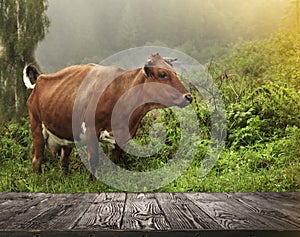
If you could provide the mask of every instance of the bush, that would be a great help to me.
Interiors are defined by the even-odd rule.
[[[292,89],[273,84],[262,86],[242,98],[240,102],[228,106],[228,134],[228,144],[235,147],[253,145],[257,142],[266,142],[275,138],[284,136],[285,129],[289,126],[295,126],[300,127],[300,104],[299,95]]]
[[[31,139],[28,121],[27,123],[25,119],[21,122],[21,124],[15,122],[11,122],[7,124],[4,124],[0,125],[0,161],[4,161],[8,159],[18,159],[28,157],[28,152],[30,149],[31,143]]]

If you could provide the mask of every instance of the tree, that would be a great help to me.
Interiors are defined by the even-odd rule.
[[[27,95],[26,90],[21,82],[22,72],[24,65],[31,62],[35,62],[34,56],[34,52],[37,46],[38,42],[44,39],[47,29],[49,26],[49,21],[45,13],[47,6],[47,0],[0,0],[0,39],[3,49],[0,61],[0,113],[2,116],[0,119],[10,119],[14,117],[17,117],[26,111],[26,101]]]
[[[287,13],[285,17],[284,22],[285,26],[291,29],[296,30],[299,34],[300,32],[300,0],[291,0],[290,3],[289,7],[287,9]]]
[[[128,48],[137,46],[137,34],[138,36],[137,27],[137,23],[136,14],[134,13],[138,12],[135,9],[137,5],[137,4],[136,0],[134,1],[126,1],[122,14],[120,17],[120,21],[118,29],[118,31],[116,34],[117,38],[116,43],[117,48],[121,50],[122,49],[126,49]]]

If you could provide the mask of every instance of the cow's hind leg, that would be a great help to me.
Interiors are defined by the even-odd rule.
[[[94,135],[93,130],[89,129],[88,129],[86,133],[87,145],[88,155],[88,159],[90,167],[89,166],[90,170],[89,180],[92,181],[93,181],[96,174],[96,171],[99,165],[99,158],[98,141]],[[98,175],[101,176],[100,172]]]
[[[44,153],[45,142],[44,139],[42,132],[42,123],[34,119],[34,116],[30,114],[30,121],[32,137],[33,146],[32,151],[31,158],[33,170],[36,173],[41,173],[42,171],[41,166]]]
[[[88,158],[90,166],[90,171],[89,180],[92,181],[93,181],[96,174],[96,171],[99,165],[98,149],[96,148],[94,149],[92,150],[94,151],[90,151],[88,155]],[[99,173],[98,174],[101,178],[101,174]],[[95,151],[96,150],[98,151]]]
[[[62,169],[63,173],[66,174],[69,172],[70,155],[72,151],[72,147],[69,147],[65,146],[61,148],[60,162]]]

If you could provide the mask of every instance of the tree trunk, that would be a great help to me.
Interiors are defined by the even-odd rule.
[[[17,43],[18,45],[21,39],[21,31],[20,14],[20,4],[19,0],[15,0],[16,8],[16,12],[17,30]],[[19,103],[18,88],[17,84],[18,82],[18,75],[15,75],[14,78],[14,88],[15,110],[17,115],[19,111]],[[18,68],[18,65],[16,65],[16,68]],[[16,64],[18,63],[17,61]]]

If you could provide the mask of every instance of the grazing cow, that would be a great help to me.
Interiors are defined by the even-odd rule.
[[[23,79],[27,89],[33,89],[27,101],[33,144],[31,159],[34,172],[40,173],[45,144],[53,155],[59,153],[62,167],[68,169],[70,153],[75,142],[80,142],[84,137],[86,141],[91,174],[89,179],[93,179],[98,163],[98,142],[110,143],[113,147],[111,159],[116,164],[121,152],[121,147],[134,136],[142,118],[152,109],[174,106],[184,107],[192,102],[192,96],[179,80],[170,62],[164,59],[158,53],[150,56],[148,62],[142,67],[131,71],[116,67],[106,67],[93,64],[71,66],[53,74],[39,74],[36,68],[32,65],[25,66],[23,73]],[[117,118],[121,119],[114,128],[111,123],[113,111],[119,99],[129,91],[139,86],[138,93],[134,90],[137,95],[127,97],[126,106],[120,110]],[[145,103],[126,113],[131,104],[137,103],[143,99]],[[35,84],[31,83],[30,75],[34,78]],[[74,114],[74,107],[76,103],[78,110]],[[146,88],[145,85],[151,85],[152,82],[155,86]],[[74,119],[78,126],[74,127]],[[116,136],[121,138],[116,142]],[[84,83],[86,88],[81,89]],[[127,119],[129,112],[132,112]]]

